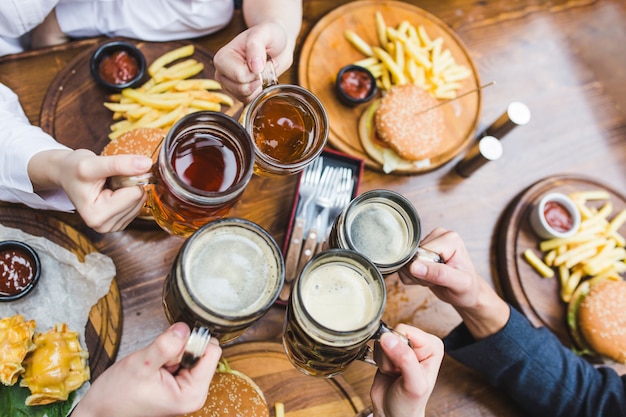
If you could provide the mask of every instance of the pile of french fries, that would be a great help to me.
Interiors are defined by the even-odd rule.
[[[538,246],[543,255],[538,255],[529,248],[524,253],[524,257],[543,277],[550,278],[554,276],[556,270],[560,280],[561,290],[560,296],[563,301],[567,303],[579,284],[584,280],[622,279],[620,275],[626,271],[626,239],[619,233],[619,229],[626,221],[626,209],[622,210],[611,218],[613,207],[609,193],[604,190],[574,192],[569,195],[574,201],[580,211],[582,220],[580,228],[573,236],[566,238],[557,238],[541,241]],[[587,203],[592,201],[601,203],[600,209]]]
[[[442,37],[431,39],[422,25],[416,26],[405,20],[396,27],[387,26],[381,13],[375,12],[375,22],[378,45],[370,45],[352,30],[346,30],[344,34],[346,38],[355,48],[367,57],[353,63],[368,69],[376,77],[379,87],[387,91],[393,86],[411,83],[416,84],[439,99],[451,99],[456,97],[462,81],[472,74],[471,70],[465,66],[457,64],[449,49],[444,48]]]
[[[129,130],[141,127],[161,128],[167,130],[177,121],[185,115],[201,110],[221,111],[222,105],[233,106],[233,99],[226,94],[216,91],[221,89],[220,83],[212,79],[202,78],[190,78],[204,71],[204,64],[190,57],[194,54],[195,49],[193,43],[167,52],[154,60],[148,68],[149,80],[138,88],[126,88],[118,94],[110,95],[110,102],[105,102],[104,106],[113,112],[113,123],[108,137],[113,141]]]

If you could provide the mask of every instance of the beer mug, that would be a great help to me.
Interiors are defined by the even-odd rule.
[[[160,149],[158,159],[150,173],[142,176],[130,177],[119,176],[110,178],[111,187],[115,189],[124,186],[145,185],[148,193],[147,203],[156,222],[161,228],[170,233],[186,237],[208,222],[224,216],[236,202],[245,189],[252,175],[254,160],[254,153],[251,138],[237,121],[222,113],[207,111],[199,111],[188,115],[179,120],[168,132]]]
[[[295,174],[301,171],[321,154],[327,141],[329,126],[326,110],[318,98],[305,88],[296,85],[278,84],[272,61],[268,56],[266,67],[261,75],[263,90],[247,107],[242,115],[242,123],[252,139],[255,155],[254,173],[264,176],[274,176]]]
[[[205,328],[222,344],[234,340],[266,313],[276,300],[284,281],[284,264],[281,252],[275,240],[260,226],[248,220],[237,218],[223,218],[209,222],[189,237],[182,246],[164,283],[162,300],[166,316],[170,323],[182,321],[194,329]]]
[[[438,254],[420,247],[419,243],[421,238],[421,225],[419,216],[413,204],[399,193],[389,190],[380,189],[368,191],[353,199],[350,203],[335,220],[328,239],[328,247],[354,250],[362,254],[375,264],[384,276],[394,273],[417,256],[420,259],[437,262],[441,262],[441,258]]]
[[[378,339],[383,333],[392,331],[381,320],[386,301],[386,287],[380,271],[366,258],[355,251],[339,249],[331,249],[314,256],[305,266],[293,286],[286,313],[283,332],[283,343],[287,356],[294,366],[305,374],[324,377],[331,377],[343,372],[347,366],[355,360],[361,360],[374,365],[373,352],[368,342],[373,339]],[[408,344],[406,337],[399,335]]]

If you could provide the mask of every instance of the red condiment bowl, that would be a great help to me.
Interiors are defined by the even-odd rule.
[[[572,236],[578,231],[581,221],[581,215],[579,209],[571,198],[564,194],[556,192],[552,192],[543,196],[530,214],[530,223],[532,228],[537,235],[543,239],[562,238],[566,238]]]
[[[371,101],[376,96],[378,89],[375,76],[367,69],[357,65],[348,65],[341,68],[337,75],[335,83],[335,89],[341,102],[349,106],[354,106]]]
[[[93,78],[99,85],[111,91],[118,92],[125,88],[135,87],[142,82],[146,72],[146,59],[142,52],[134,45],[128,42],[120,41],[112,41],[99,46],[93,55],[90,62],[90,70]]]
[[[0,242],[0,302],[13,301],[23,297],[33,290],[39,281],[41,273],[41,263],[38,255],[34,249],[25,243],[18,241],[9,240]]]

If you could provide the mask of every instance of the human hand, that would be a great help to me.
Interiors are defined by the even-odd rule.
[[[507,323],[510,313],[509,306],[477,272],[463,241],[458,233],[441,228],[437,228],[424,238],[421,245],[439,254],[445,263],[424,262],[417,259],[403,267],[399,272],[400,279],[406,284],[418,284],[428,287],[440,299],[451,304],[459,313],[473,336],[478,339],[483,338],[500,330]]]
[[[152,162],[150,158],[138,155],[99,156],[86,149],[72,150],[52,150],[39,152],[32,157],[28,167],[29,175],[36,191],[61,187],[64,190],[87,225],[97,231],[103,233],[122,230],[136,217],[146,200],[146,192],[140,187],[127,187],[114,191],[105,187],[107,178],[116,175],[137,175],[145,173],[150,169]]]
[[[193,369],[177,369],[190,332],[189,327],[183,323],[176,323],[159,336],[146,348],[136,351],[110,367],[95,380],[85,395],[72,412],[72,417],[136,417],[145,416],[155,417],[180,415],[198,410],[205,402],[210,383],[221,355],[221,349],[217,343],[210,343],[204,355]]]
[[[277,76],[287,70],[293,64],[293,53],[295,45],[295,39],[291,39],[286,29],[276,21],[271,21],[256,25],[242,32],[215,54],[214,63],[216,70],[214,78],[220,83],[222,87],[239,100],[245,103],[249,102],[260,93],[262,87],[259,75],[263,70],[266,64],[268,54],[272,59]]]
[[[411,326],[400,324],[394,329],[404,335],[411,341],[413,348],[402,342],[399,336],[392,333],[386,333],[381,336],[380,343],[376,345],[376,355],[379,366],[370,392],[375,417],[424,417],[426,406],[435,385],[440,366],[443,358],[443,342],[435,336]]]

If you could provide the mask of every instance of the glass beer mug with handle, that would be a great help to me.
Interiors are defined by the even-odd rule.
[[[255,156],[254,173],[263,176],[278,176],[295,174],[301,171],[320,155],[327,141],[329,129],[329,122],[325,108],[318,98],[308,90],[300,86],[287,84],[279,84],[271,58],[268,56],[266,66],[261,75],[263,90],[246,108],[242,115],[242,123],[253,141]]]
[[[165,313],[170,323],[183,321],[193,328],[192,335],[200,333],[206,336],[196,338],[205,341],[209,336],[217,338],[221,344],[230,342],[242,334],[268,311],[277,298],[284,282],[284,263],[280,249],[271,235],[258,225],[248,220],[239,218],[223,218],[209,222],[185,241],[176,258],[169,274],[165,279],[162,299]],[[190,367],[201,357],[205,346],[200,345],[197,352],[193,349],[196,337],[190,337],[182,366]]]
[[[383,278],[379,270],[366,258],[353,250],[331,249],[315,256],[306,264],[296,281],[288,303],[283,332],[283,343],[287,356],[294,366],[304,373],[313,376],[330,377],[342,373],[349,364],[357,359],[375,365],[372,348],[367,342],[378,339],[384,332],[396,332],[384,324],[381,320],[386,301],[386,290]],[[398,334],[408,344],[408,340],[405,336]]]

